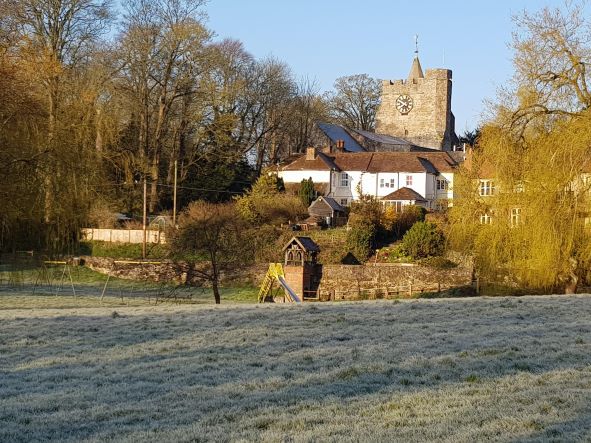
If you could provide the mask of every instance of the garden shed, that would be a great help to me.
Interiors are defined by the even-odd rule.
[[[330,226],[337,226],[346,223],[346,209],[332,198],[321,196],[309,205],[308,212],[311,217],[319,217],[326,221],[326,224]]]

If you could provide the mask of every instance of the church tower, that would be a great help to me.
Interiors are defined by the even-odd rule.
[[[416,145],[443,150],[451,150],[456,140],[455,129],[455,120],[451,110],[452,78],[452,71],[447,69],[427,69],[424,75],[419,59],[417,49],[407,80],[386,80],[382,82],[382,90],[381,103],[376,116],[376,132],[406,139]]]

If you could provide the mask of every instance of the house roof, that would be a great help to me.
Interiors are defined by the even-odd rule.
[[[365,150],[349,133],[346,129],[339,125],[326,123],[317,123],[318,128],[335,144],[339,140],[344,140],[344,147],[345,151],[352,152],[365,152]]]
[[[323,202],[333,209],[334,211],[345,212],[345,208],[334,200],[333,198],[329,197],[320,196],[318,199],[311,203],[310,207],[311,207],[318,203]]]
[[[317,151],[316,156],[314,160],[307,160],[305,154],[299,157],[299,158],[283,167],[282,170],[287,171],[303,171],[307,170],[320,171],[328,171],[332,169],[339,171],[341,171],[334,161],[334,156]],[[353,154],[345,154],[349,156]]]
[[[299,236],[295,236],[284,246],[283,251],[285,251],[294,241],[304,250],[308,252],[319,252],[320,250],[319,246],[309,237]]]
[[[406,172],[413,173],[427,172],[433,174],[445,172],[453,172],[458,164],[447,152],[439,151],[435,152],[389,152],[337,153],[327,154],[319,152],[314,160],[308,160],[303,156],[283,168],[286,171],[314,170],[358,171],[375,173],[380,172]]]
[[[417,201],[426,202],[426,200],[417,192],[407,187],[403,187],[381,198],[381,200],[390,201],[394,200],[401,201]]]

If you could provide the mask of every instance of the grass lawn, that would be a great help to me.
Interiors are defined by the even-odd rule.
[[[45,268],[33,268],[15,272],[2,272],[0,267],[0,309],[45,309],[138,306],[147,306],[162,302],[167,303],[173,302],[192,303],[213,303],[214,298],[210,288],[203,287],[176,286],[168,282],[158,283],[147,281],[142,282],[111,277],[107,283],[108,276],[85,267],[70,267],[72,282],[69,274],[65,273],[62,265]],[[239,287],[221,288],[222,302],[243,303],[257,303],[259,287]]]
[[[292,441],[566,441],[591,441],[591,297],[580,295],[507,298],[451,299],[284,305],[163,305],[57,309],[0,309],[0,441]]]

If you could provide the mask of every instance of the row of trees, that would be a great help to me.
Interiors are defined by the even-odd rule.
[[[120,5],[122,14],[116,21],[114,5],[108,0],[0,0],[0,206],[0,248],[38,247],[58,250],[74,246],[77,229],[86,223],[93,207],[104,207],[137,214],[141,211],[142,180],[148,181],[148,204],[150,212],[171,208],[173,178],[177,164],[180,188],[179,201],[181,207],[196,199],[223,201],[246,189],[263,168],[313,144],[313,123],[318,120],[330,120],[365,129],[371,129],[379,92],[377,83],[366,76],[354,76],[337,80],[334,93],[321,94],[313,80],[296,80],[286,64],[275,58],[255,59],[238,40],[216,40],[204,23],[204,0],[126,0]]]

